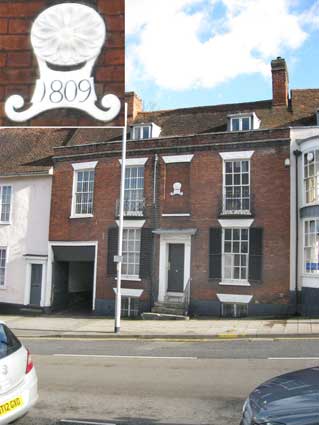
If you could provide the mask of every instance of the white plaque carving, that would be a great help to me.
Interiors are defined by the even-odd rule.
[[[182,184],[179,182],[175,182],[173,185],[173,192],[169,193],[172,195],[170,196],[178,195],[183,196],[183,192],[181,190]]]
[[[34,22],[31,31],[31,43],[38,62],[40,77],[37,81],[31,101],[31,106],[25,110],[21,110],[25,103],[21,95],[12,95],[6,100],[5,107],[6,114],[11,120],[20,122],[28,120],[45,111],[60,108],[69,108],[78,109],[87,113],[96,119],[104,122],[111,121],[119,114],[121,106],[119,98],[112,94],[107,94],[101,99],[100,104],[105,110],[96,105],[97,97],[95,91],[94,79],[91,75],[94,64],[103,46],[106,36],[106,27],[103,19],[94,9],[85,5],[76,3],[63,3],[47,9],[38,16]]]

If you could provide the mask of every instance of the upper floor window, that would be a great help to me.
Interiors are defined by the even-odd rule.
[[[72,207],[72,212],[71,217],[89,217],[93,215],[94,182],[95,178],[95,167],[98,162],[94,162],[90,163],[82,163],[73,164],[74,172],[73,188]]]
[[[248,215],[252,214],[250,178],[250,161],[254,151],[238,151],[234,152],[221,152],[219,153],[223,160],[223,186],[222,201],[220,204],[219,211],[221,215],[225,215],[230,214],[234,215],[239,214]]]
[[[147,125],[145,126],[137,126],[133,127],[133,138],[134,140],[147,139],[152,137],[152,129],[151,125]]]
[[[135,124],[131,129],[131,133],[130,135],[131,139],[136,140],[148,139],[153,138],[159,137],[161,130],[159,126],[154,123],[141,123],[139,124]]]
[[[7,249],[2,247],[0,247],[0,288],[5,286],[5,274],[6,270],[7,254]]]
[[[249,114],[232,114],[228,116],[229,121],[229,125],[228,127],[229,131],[246,131],[254,129],[258,129],[260,125],[260,121],[254,112]]]
[[[250,172],[250,160],[233,160],[231,161],[225,161],[224,165],[225,169],[224,176],[224,193],[223,212],[239,212],[250,211],[250,180],[249,176]]]
[[[304,269],[305,273],[318,274],[319,272],[319,219],[312,219],[310,220],[306,220],[304,226]]]
[[[231,121],[231,131],[241,131],[250,130],[251,128],[251,117],[243,117],[239,118],[232,118]]]
[[[313,150],[304,154],[304,181],[305,199],[306,203],[311,203],[319,201],[319,149]]]
[[[12,187],[10,186],[0,186],[0,223],[9,223],[10,219],[11,203]]]
[[[124,211],[129,212],[142,213],[144,206],[144,166],[130,166],[125,169],[125,179],[124,202]]]
[[[144,195],[144,168],[148,158],[144,157],[145,158],[130,158],[126,159],[125,177],[124,188],[124,215],[127,216],[143,217],[144,215],[145,200]],[[120,210],[120,201],[118,198],[116,205],[116,216],[119,216]],[[119,163],[122,163],[121,159]]]

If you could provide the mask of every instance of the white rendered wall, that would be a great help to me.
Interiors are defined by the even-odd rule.
[[[5,282],[5,288],[0,289],[0,302],[14,303],[19,304],[27,304],[29,299],[29,293],[30,289],[27,285],[27,261],[24,255],[40,256],[47,255],[48,251],[48,241],[50,210],[52,177],[48,175],[39,177],[0,178],[0,185],[12,185],[11,214],[11,224],[0,224],[0,246],[7,247],[7,260]]]

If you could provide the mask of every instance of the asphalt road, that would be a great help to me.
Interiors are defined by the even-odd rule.
[[[196,342],[140,341],[41,340],[35,339],[27,339],[23,341],[31,350],[38,373],[40,386],[40,399],[36,407],[21,421],[21,425],[54,425],[64,418],[64,425],[80,424],[87,421],[93,424],[101,422],[119,425],[239,425],[242,404],[249,392],[258,384],[271,377],[288,371],[317,365],[319,361],[319,340],[231,341]]]

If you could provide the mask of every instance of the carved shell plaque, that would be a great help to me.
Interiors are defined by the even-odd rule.
[[[63,3],[51,7],[42,12],[36,19],[33,24],[31,32],[31,42],[36,56],[52,64],[63,66],[70,66],[82,63],[98,56],[101,49],[104,43],[106,34],[106,29],[104,21],[100,15],[92,8],[78,3]]]

